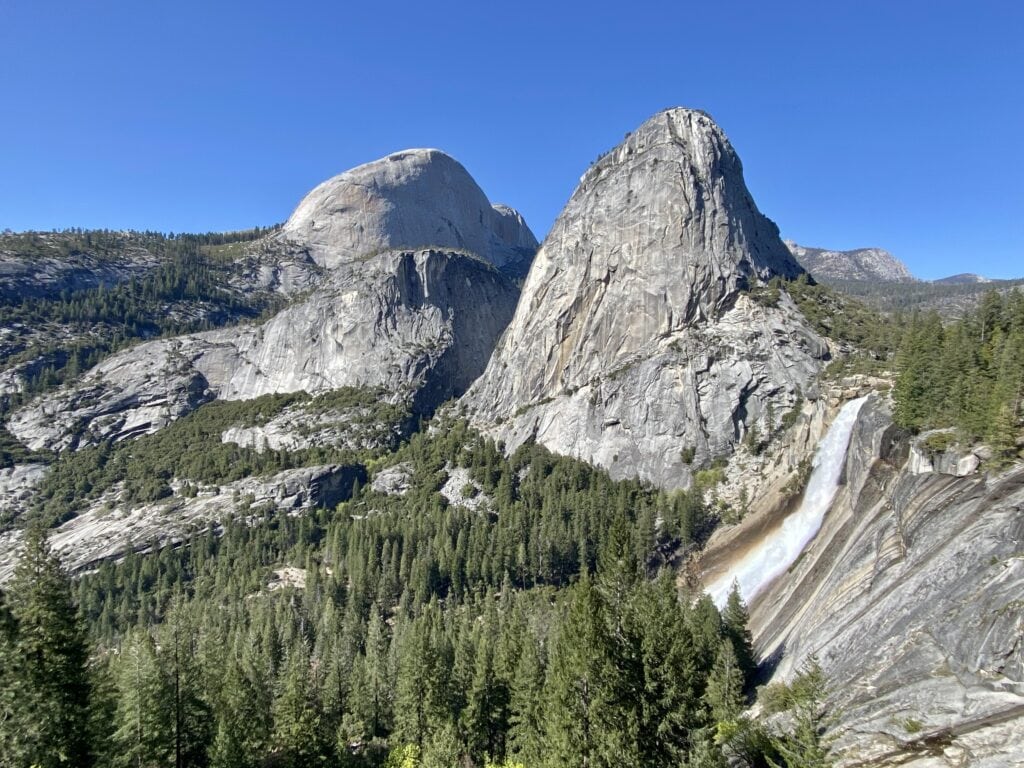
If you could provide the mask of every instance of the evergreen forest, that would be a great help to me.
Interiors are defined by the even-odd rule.
[[[563,766],[723,766],[728,757],[752,765],[807,765],[800,756],[821,749],[823,683],[793,702],[793,721],[809,717],[811,741],[744,717],[757,675],[744,606],[735,592],[724,610],[680,586],[673,564],[704,537],[714,522],[700,492],[659,492],[528,445],[506,459],[499,447],[457,422],[440,431],[415,433],[395,456],[410,472],[410,487],[402,497],[360,488],[338,508],[295,517],[271,511],[196,534],[185,546],[167,546],[102,565],[71,583],[49,551],[41,525],[30,527],[23,561],[3,593],[0,682],[0,762],[6,765],[187,766]],[[484,513],[448,505],[437,491],[445,466],[463,466],[490,503]]]
[[[112,353],[142,339],[183,334],[259,318],[282,307],[280,298],[265,293],[231,290],[232,263],[241,253],[241,247],[251,244],[277,229],[273,227],[234,232],[187,235],[97,230],[70,230],[58,233],[0,234],[0,251],[28,262],[47,259],[83,265],[81,272],[119,268],[131,273],[125,280],[89,281],[77,288],[62,287],[59,291],[0,291],[0,327],[35,331],[23,342],[4,340],[3,368],[25,366],[21,374],[25,386],[0,398],[0,416],[37,394],[71,380]],[[130,262],[151,264],[145,269],[125,267]]]

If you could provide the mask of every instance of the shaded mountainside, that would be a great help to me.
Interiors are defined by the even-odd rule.
[[[515,316],[484,373],[463,400],[478,425],[504,440],[511,449],[532,438],[554,451],[595,463],[618,477],[639,477],[667,487],[687,487],[694,470],[730,453],[749,428],[789,411],[802,391],[810,390],[828,350],[787,299],[757,305],[741,292],[775,276],[792,278],[803,272],[779,238],[776,226],[759,212],[744,184],[740,161],[720,128],[704,113],[676,108],[656,115],[588,170],[537,254]]]

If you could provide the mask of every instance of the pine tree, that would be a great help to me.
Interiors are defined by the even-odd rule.
[[[437,603],[432,603],[426,607],[423,615],[409,624],[400,639],[394,713],[395,728],[394,735],[398,742],[413,744],[423,748],[431,732],[446,720],[447,710],[438,650],[432,639],[432,625],[440,619]]]
[[[157,657],[171,697],[169,704],[172,710],[172,737],[174,748],[174,768],[202,765],[205,761],[206,750],[212,738],[210,708],[204,697],[200,671],[196,663],[197,641],[197,632],[179,593],[175,597],[160,634],[161,651]]]
[[[709,729],[701,729],[694,736],[685,764],[685,768],[727,768],[727,762],[720,746],[716,742]]]
[[[545,671],[537,642],[532,636],[527,636],[520,656],[512,686],[510,705],[509,753],[517,760],[529,766],[540,765],[544,749],[543,734],[544,726],[544,693]]]
[[[733,643],[727,638],[721,642],[715,664],[709,676],[703,700],[713,723],[728,723],[736,720],[744,706],[743,690],[744,686],[744,677],[736,658]]]
[[[114,735],[117,719],[117,692],[113,667],[110,657],[101,657],[94,660],[90,666],[90,742],[92,746],[94,763],[99,766],[111,766],[115,763]]]
[[[6,604],[4,593],[0,590],[0,765],[12,765],[27,764],[29,746],[36,738],[32,724],[24,716],[23,705],[29,694],[25,689],[26,681],[17,651],[17,624]]]
[[[645,583],[640,587],[636,598],[642,634],[641,647],[642,685],[635,694],[639,702],[637,737],[640,765],[677,764],[682,760],[689,744],[689,733],[699,719],[698,692],[701,675],[697,669],[695,644],[677,595],[674,574],[667,572],[660,575],[654,583]]]
[[[508,726],[509,691],[506,681],[500,679],[495,669],[494,650],[491,632],[497,615],[490,613],[490,622],[481,634],[476,655],[474,672],[467,699],[467,705],[463,712],[469,755],[479,765],[485,757],[498,760],[503,757],[505,749],[505,736]]]
[[[437,725],[431,734],[422,752],[421,768],[454,768],[464,763],[462,745],[455,726],[448,720]],[[482,761],[476,765],[485,765]]]
[[[930,425],[936,413],[940,412],[942,403],[946,400],[946,383],[941,378],[941,352],[944,336],[941,320],[935,312],[922,317],[914,316],[896,358],[896,362],[899,373],[893,391],[895,403],[894,416],[897,422],[903,426],[918,429]]]
[[[355,721],[362,724],[364,738],[370,739],[384,735],[391,727],[393,716],[394,679],[391,673],[389,656],[390,642],[387,632],[387,627],[375,604],[371,609],[369,622],[366,630],[365,653],[355,659],[349,687],[348,707]]]
[[[547,682],[548,697],[545,715],[545,764],[551,766],[579,765],[585,768],[621,765],[621,754],[616,755],[608,742],[624,725],[613,720],[609,701],[610,693],[606,686],[608,669],[608,639],[605,632],[605,618],[601,598],[585,571],[579,582],[571,589],[567,614],[562,623],[551,657]]]
[[[274,750],[285,768],[303,768],[312,764],[323,755],[325,749],[320,728],[319,708],[311,682],[309,653],[302,638],[296,638],[288,650],[278,683],[278,688],[273,707],[274,721],[273,740]]]
[[[257,764],[266,749],[266,734],[262,724],[265,715],[260,706],[260,699],[236,652],[226,654],[226,667],[222,677],[215,710],[216,720],[216,729],[210,752],[211,768],[246,768]]]
[[[836,719],[826,710],[827,680],[817,658],[812,655],[805,663],[790,686],[794,702],[792,710],[793,725],[789,733],[777,737],[773,741],[787,768],[830,768],[833,764],[831,757],[831,744],[833,739],[826,733]]]
[[[16,738],[18,763],[46,768],[53,766],[87,766],[92,760],[89,738],[90,689],[87,642],[72,601],[70,582],[57,557],[50,552],[44,531],[34,528],[26,532],[24,550],[10,584],[7,598],[10,608],[9,616],[0,620],[8,626],[0,632],[9,636],[15,628],[14,649],[8,644],[8,654],[13,650],[15,686],[20,692],[17,716],[1,727],[6,731],[13,725]],[[0,741],[10,741],[5,735]]]
[[[748,627],[749,617],[746,606],[740,595],[738,583],[734,582],[722,614],[723,633],[732,643],[737,663],[743,675],[744,681],[744,688],[748,689],[752,686],[757,667],[753,650],[752,636]]]
[[[173,765],[174,758],[173,729],[173,711],[167,704],[173,696],[159,668],[155,646],[149,632],[137,632],[126,638],[117,660],[115,672],[117,693],[116,727],[112,738],[115,744],[115,765],[121,768],[136,768]]]
[[[721,616],[711,597],[704,593],[696,601],[687,614],[687,624],[694,640],[696,664],[699,669],[709,670],[713,665],[723,633]]]
[[[1020,409],[1022,397],[1024,393],[1024,332],[1015,329],[1006,339],[999,353],[995,384],[991,389],[987,435],[997,463],[1001,465],[1011,462],[1017,458],[1019,451],[1017,443],[1020,435]]]

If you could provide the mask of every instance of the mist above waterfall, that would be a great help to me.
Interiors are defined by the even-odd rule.
[[[804,548],[818,532],[835,496],[842,473],[851,434],[859,412],[867,398],[862,397],[845,403],[816,450],[812,464],[812,471],[799,509],[786,517],[780,526],[769,534],[761,544],[746,553],[725,572],[706,587],[715,604],[723,607],[734,582],[738,582],[741,595],[748,602],[797,560]]]

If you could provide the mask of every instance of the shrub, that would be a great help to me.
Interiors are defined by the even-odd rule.
[[[953,433],[949,431],[937,432],[927,435],[923,441],[923,446],[928,453],[932,455],[940,454],[945,452],[952,446],[955,441],[955,437]]]

